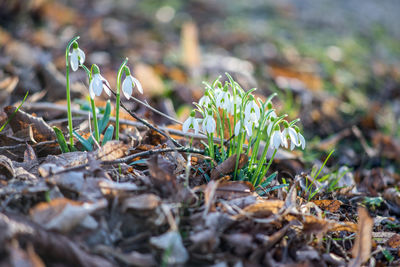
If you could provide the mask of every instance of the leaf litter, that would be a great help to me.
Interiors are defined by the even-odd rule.
[[[345,91],[337,95],[324,92],[324,74],[319,73],[317,60],[301,57],[294,47],[277,47],[270,42],[260,48],[256,56],[240,44],[251,42],[257,48],[259,42],[245,32],[226,32],[221,23],[207,21],[210,12],[223,14],[224,8],[210,3],[191,3],[184,9],[195,16],[207,14],[204,18],[196,18],[197,23],[185,22],[180,35],[184,52],[181,62],[159,60],[164,57],[161,45],[142,29],[144,22],[132,21],[140,31],[133,37],[127,36],[128,21],[117,19],[109,6],[95,7],[105,16],[93,18],[99,22],[92,23],[75,7],[56,1],[35,1],[25,9],[11,2],[0,4],[0,14],[29,18],[27,27],[33,27],[33,32],[11,32],[20,20],[0,23],[1,60],[0,65],[0,103],[5,109],[0,121],[5,122],[17,109],[13,103],[22,99],[27,88],[31,89],[35,101],[57,101],[64,98],[65,78],[62,73],[63,59],[57,46],[64,43],[79,26],[91,39],[90,49],[102,60],[121,54],[115,47],[107,47],[108,42],[117,44],[133,57],[143,53],[145,59],[136,66],[137,77],[143,81],[150,101],[167,114],[175,113],[157,98],[169,94],[179,103],[189,103],[201,95],[199,85],[189,82],[198,79],[199,75],[231,72],[239,82],[249,89],[259,80],[259,87],[270,88],[271,81],[287,95],[304,102],[302,109],[292,111],[300,114],[304,127],[309,129],[310,136],[318,135],[322,138],[311,143],[314,153],[323,154],[339,146],[338,164],[350,166],[336,170],[323,168],[321,181],[312,176],[305,155],[280,151],[271,168],[279,173],[269,186],[277,188],[263,195],[249,182],[231,180],[236,158],[230,158],[213,168],[206,164],[206,156],[192,152],[190,163],[188,153],[179,151],[179,144],[187,144],[178,125],[162,126],[167,121],[136,103],[125,103],[128,109],[158,128],[174,135],[163,136],[124,112],[121,142],[112,141],[92,152],[78,151],[60,154],[51,125],[61,126],[65,133],[65,110],[58,108],[66,102],[42,102],[24,104],[0,134],[0,265],[126,266],[196,266],[328,266],[399,265],[400,202],[398,164],[400,156],[399,139],[389,134],[396,132],[396,122],[390,128],[382,118],[380,104],[390,100],[395,115],[398,108],[398,66],[374,66],[369,72],[384,85],[376,103]],[[83,78],[76,74],[72,88],[74,99],[87,94],[82,83]],[[209,44],[218,43],[215,55],[201,53],[199,35]],[[329,77],[339,87],[345,87],[349,75],[338,72]],[[288,19],[292,19],[293,5],[275,7]],[[246,56],[245,60],[217,53],[233,49]],[[166,38],[159,25],[143,15],[143,19],[157,30],[160,39]],[[54,26],[39,30],[35,27],[38,17]],[[353,83],[377,86],[360,79],[369,75],[360,74]],[[349,116],[375,104],[375,111]],[[249,160],[244,153],[239,159],[239,169]],[[202,151],[201,139],[194,138],[193,145]],[[76,102],[74,108],[77,115],[86,115]],[[319,155],[313,162],[321,167],[324,157]],[[201,36],[203,27],[211,29],[208,37]],[[163,80],[170,81],[171,92],[167,92]],[[45,59],[51,54],[54,58],[54,65]],[[255,78],[254,68],[265,76]],[[311,200],[310,191],[319,189]],[[83,122],[82,131],[88,131]],[[279,103],[282,107],[291,103]]]

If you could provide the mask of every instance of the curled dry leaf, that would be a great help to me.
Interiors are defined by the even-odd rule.
[[[227,159],[219,165],[214,168],[211,172],[211,179],[216,179],[224,175],[231,173],[235,170],[236,161],[237,159],[237,155],[232,155]],[[239,160],[238,169],[239,169],[243,168],[248,161],[248,157],[246,154],[242,153],[240,156]]]
[[[28,129],[31,127],[32,129],[33,137],[35,141],[40,142],[47,141],[55,139],[55,134],[53,130],[42,118],[38,118],[31,115],[21,110],[15,112],[16,108],[13,106],[8,106],[4,108],[4,110],[8,117],[13,116],[13,118],[10,122],[10,125],[14,133]]]
[[[352,251],[353,260],[349,264],[349,266],[354,267],[359,267],[370,258],[371,253],[372,241],[372,235],[373,219],[369,215],[367,209],[363,207],[359,207],[358,210],[359,221],[358,222],[358,228],[354,245]]]
[[[253,217],[258,218],[264,218],[269,216],[273,214],[277,214],[282,207],[284,206],[284,201],[278,200],[264,200],[248,206],[242,210],[247,214]],[[243,215],[237,215],[240,217]]]
[[[391,247],[392,248],[399,249],[400,247],[400,234],[395,234],[387,241],[387,245]]]
[[[149,211],[154,210],[160,205],[161,201],[161,199],[156,195],[150,193],[148,194],[144,194],[128,198],[123,201],[123,210],[131,209],[137,211]]]
[[[312,200],[312,202],[316,204],[316,205],[322,209],[326,210],[333,213],[338,211],[340,207],[343,203],[341,201],[337,200],[330,200],[327,199],[323,200]]]
[[[93,212],[99,209],[105,208],[107,206],[107,202],[105,199],[99,200],[95,203],[85,203],[74,201],[64,198],[55,199],[48,203],[40,203],[34,207],[30,211],[30,215],[33,221],[41,225],[47,229],[56,230],[62,232],[67,232],[85,220],[86,217]]]

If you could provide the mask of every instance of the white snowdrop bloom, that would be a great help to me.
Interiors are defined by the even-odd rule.
[[[109,88],[110,86],[107,80],[101,75],[98,67],[94,64],[92,68],[93,70],[93,76],[91,82],[90,80],[89,89],[89,93],[91,98],[94,100],[95,96],[100,96],[103,90],[104,88],[104,90],[109,97],[111,93],[111,92]]]
[[[270,141],[270,147],[274,149],[278,149],[281,144],[283,144],[283,140],[282,135],[280,131],[281,130],[275,129],[272,133]]]
[[[285,127],[285,128],[282,133],[283,137],[284,138],[286,142],[285,143],[285,147],[288,148],[288,140],[290,140],[290,150],[293,150],[296,145],[298,145],[298,135],[295,129],[291,127]]]
[[[209,104],[211,104],[211,100],[209,94],[209,93],[207,90],[204,95],[204,96],[201,97],[199,101],[199,105],[203,107],[208,107]]]
[[[240,120],[236,123],[234,131],[235,136],[239,136],[240,133],[242,129],[241,122]]]
[[[208,111],[208,113],[204,119],[202,125],[203,131],[210,134],[215,132],[216,127],[216,123],[213,117],[213,115],[212,111]]]
[[[143,89],[141,83],[136,78],[131,75],[128,75],[124,80],[122,86],[122,91],[125,97],[125,98],[129,100],[131,96],[133,91],[133,87],[136,86],[138,90],[142,95],[143,93]]]
[[[229,92],[230,91],[225,91],[219,90],[222,92],[219,92],[216,98],[216,106],[219,108],[225,109],[225,110],[229,111],[231,103],[231,96]]]
[[[78,47],[77,43],[74,43],[73,46],[72,52],[68,55],[70,55],[70,61],[71,67],[73,71],[77,71],[79,66],[80,65],[84,63],[85,59],[85,53]]]
[[[195,118],[195,113],[193,110],[187,120],[183,123],[182,129],[184,133],[186,133],[190,130],[188,129],[193,129],[196,135],[199,131],[199,126],[198,119]]]
[[[242,100],[240,96],[236,95],[235,97],[231,96],[230,102],[230,106],[228,108],[228,112],[232,115],[234,115],[235,103],[236,105],[236,112],[237,114],[240,110],[240,107]]]
[[[306,144],[306,142],[304,136],[299,132],[297,132],[297,134],[299,142],[297,145],[297,146],[301,146],[301,147],[304,151]]]
[[[245,119],[246,117],[248,121],[249,120],[256,122],[259,120],[260,116],[260,109],[259,107],[254,100],[249,101],[246,106],[245,109]]]
[[[256,122],[249,120],[245,120],[245,128],[248,136],[252,136],[253,125],[254,126],[256,126]]]

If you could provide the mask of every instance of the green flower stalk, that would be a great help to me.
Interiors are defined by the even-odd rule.
[[[122,74],[125,69],[126,75],[127,77],[131,75],[130,74],[129,68],[126,67],[127,61],[128,63],[128,58],[126,58],[121,65],[118,71],[117,78],[117,82],[116,101],[116,128],[115,139],[118,140],[119,140],[119,124],[120,104],[120,100],[121,82]]]
[[[69,131],[69,139],[71,150],[74,146],[73,133],[73,126],[71,108],[70,84],[69,73],[70,66],[68,57],[71,56],[71,65],[74,71],[78,70],[77,69],[76,64],[78,62],[82,65],[85,59],[85,57],[83,51],[78,48],[78,44],[76,41],[81,37],[77,36],[76,36],[69,42],[66,48],[65,54],[66,66],[66,84],[67,106],[68,125]],[[71,53],[70,54],[71,46],[73,46],[73,52]]]

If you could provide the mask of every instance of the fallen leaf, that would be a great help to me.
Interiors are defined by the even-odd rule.
[[[122,204],[123,210],[131,209],[137,211],[150,211],[156,209],[161,203],[161,199],[156,195],[152,194],[148,193],[150,194],[143,194],[125,199]]]
[[[312,200],[313,204],[314,203],[322,209],[326,210],[333,213],[338,211],[340,207],[343,203],[341,201],[337,200],[330,200],[326,199],[324,200]]]
[[[223,162],[215,167],[211,172],[211,179],[215,180],[216,179],[224,175],[234,172],[236,164],[237,156],[238,155],[232,155],[227,159]],[[240,156],[238,164],[238,169],[239,169],[243,168],[248,161],[248,157],[246,154],[242,153]]]
[[[95,203],[85,203],[74,201],[64,198],[59,198],[53,200],[49,202],[43,202],[38,204],[30,210],[30,215],[33,221],[41,225],[47,229],[56,230],[64,233],[69,231],[84,220],[89,214],[99,209],[105,208],[107,206],[107,202],[105,199],[99,200]]]
[[[400,234],[395,234],[385,243],[392,248],[398,249],[399,247],[400,249]]]
[[[251,205],[250,205],[243,209],[245,213],[257,218],[264,218],[269,216],[273,214],[277,214],[284,204],[284,201],[278,200],[263,200]]]
[[[359,267],[369,259],[371,254],[372,240],[372,235],[373,219],[369,215],[367,209],[363,207],[359,207],[358,210],[359,221],[358,222],[358,229],[356,237],[352,251],[353,260],[350,261],[349,266],[352,267]]]

